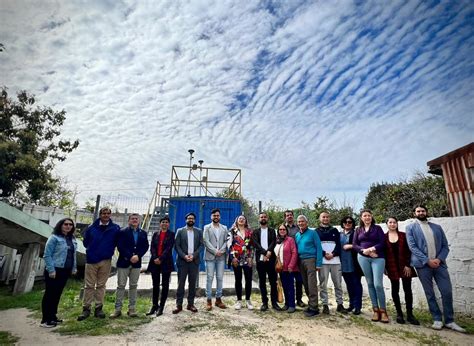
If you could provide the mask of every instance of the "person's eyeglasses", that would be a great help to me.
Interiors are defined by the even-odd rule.
[[[352,224],[352,221],[351,220],[347,220],[343,223],[348,224]]]
[[[71,226],[72,228],[73,224],[71,223],[63,223],[64,226]]]
[[[286,231],[286,228],[280,228],[279,231]]]

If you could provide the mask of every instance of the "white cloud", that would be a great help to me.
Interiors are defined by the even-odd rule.
[[[1,3],[2,25],[0,35],[7,50],[0,54],[2,83],[14,91],[22,88],[34,92],[43,104],[66,109],[68,116],[64,130],[65,136],[82,140],[80,146],[57,170],[81,190],[104,191],[132,187],[152,189],[156,180],[168,182],[171,164],[186,164],[189,147],[210,166],[243,168],[243,194],[254,200],[272,200],[284,206],[295,207],[301,200],[312,201],[318,194],[353,201],[360,206],[370,183],[396,179],[417,169],[425,169],[426,161],[472,141],[474,96],[472,50],[474,37],[468,15],[473,9],[471,2],[457,2],[451,9],[422,2],[368,2],[357,5],[351,1],[298,3],[293,1],[263,5],[253,1],[140,2],[132,6],[114,1],[96,1],[83,3],[9,1]],[[135,195],[142,196],[144,190],[137,190]]]

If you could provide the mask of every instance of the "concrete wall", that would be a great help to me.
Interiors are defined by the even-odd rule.
[[[93,219],[93,213],[80,209],[71,212],[61,209],[53,207],[40,206],[32,205],[25,205],[22,209],[23,212],[28,214],[48,224],[52,227],[54,227],[58,221],[66,217],[69,217],[74,220],[75,223],[84,224],[88,224],[92,223]],[[114,223],[118,224],[122,227],[126,227],[128,224],[128,213],[113,213],[111,217]]]
[[[470,315],[474,314],[474,216],[465,216],[461,217],[437,218],[430,218],[429,221],[441,225],[446,234],[450,250],[447,260],[448,269],[450,274],[453,288],[454,306],[455,312],[459,312],[466,313]],[[427,307],[426,299],[419,280],[415,279],[412,284],[414,292],[415,305]],[[414,222],[414,220],[408,220],[399,223],[399,230],[404,231],[407,224]],[[391,285],[387,277],[385,283],[388,287]],[[382,225],[386,231],[385,225]]]
[[[23,205],[22,211],[48,224],[52,227],[54,227],[58,221],[66,217],[69,217],[73,219],[75,223],[88,224],[92,222],[93,217],[93,213],[89,212],[85,210],[78,209],[73,212],[68,211],[54,207],[39,206],[33,205]]]

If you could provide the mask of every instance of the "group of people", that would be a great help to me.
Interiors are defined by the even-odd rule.
[[[109,318],[121,317],[126,284],[129,280],[128,316],[136,317],[137,286],[142,266],[142,258],[149,250],[151,255],[147,270],[152,275],[153,289],[151,310],[146,315],[162,316],[168,296],[170,277],[174,269],[173,248],[176,252],[176,264],[178,275],[178,286],[176,294],[176,306],[171,312],[178,315],[183,309],[186,279],[188,283],[187,310],[196,313],[195,298],[201,248],[205,249],[207,311],[227,308],[222,299],[224,270],[227,263],[234,273],[236,299],[234,309],[254,309],[251,299],[253,268],[257,270],[262,304],[259,309],[266,312],[270,307],[277,311],[295,312],[297,306],[303,308],[305,316],[312,317],[320,314],[318,298],[322,300],[322,314],[329,314],[328,282],[330,277],[334,287],[337,313],[360,315],[362,307],[362,275],[366,280],[373,311],[372,321],[389,322],[383,280],[384,272],[390,280],[392,297],[397,313],[396,322],[406,323],[399,296],[400,280],[405,294],[406,321],[414,325],[420,325],[413,312],[412,278],[418,276],[423,287],[434,322],[432,328],[440,330],[443,326],[461,332],[466,331],[454,322],[452,289],[446,261],[449,250],[445,234],[440,226],[427,221],[427,208],[420,205],[414,208],[415,222],[406,226],[406,233],[398,231],[398,221],[393,216],[387,219],[387,234],[377,225],[370,210],[362,210],[358,228],[350,215],[340,221],[341,231],[331,225],[331,215],[323,211],[319,217],[319,226],[314,229],[308,227],[308,218],[302,214],[298,216],[295,223],[293,210],[284,211],[285,222],[274,229],[268,226],[268,216],[265,212],[259,213],[259,227],[251,231],[244,215],[238,216],[230,229],[220,223],[220,209],[211,210],[211,223],[205,225],[203,231],[195,227],[196,215],[191,212],[185,216],[186,225],[175,232],[170,231],[170,220],[166,215],[160,219],[160,230],[154,233],[150,245],[146,232],[139,227],[140,217],[137,213],[129,216],[128,227],[122,229],[110,220],[110,208],[102,208],[96,221],[85,230],[83,242],[86,250],[83,309],[78,321],[88,318],[94,303],[94,317],[105,318],[103,308],[106,282],[110,274],[112,257],[116,247],[119,254],[117,262],[117,287],[114,311]],[[73,220],[67,218],[58,222],[47,242],[44,255],[46,288],[42,304],[43,316],[41,327],[53,327],[62,322],[57,315],[57,308],[62,291],[70,274],[76,272],[76,243]],[[439,308],[433,288],[433,278],[441,292],[443,304],[443,313]],[[349,306],[345,308],[343,302],[342,278],[347,286]],[[283,287],[284,306],[278,304],[278,279]],[[212,291],[214,277],[216,284],[214,305]],[[303,287],[308,299],[306,305],[303,301]],[[245,279],[245,303],[243,299],[243,279]],[[270,287],[270,301],[267,290],[267,281]]]

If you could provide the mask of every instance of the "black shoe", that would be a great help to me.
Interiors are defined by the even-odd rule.
[[[63,323],[63,320],[62,319],[58,319],[56,316],[52,321],[56,323],[57,324]]]
[[[348,314],[348,310],[344,308],[343,304],[338,304],[337,307],[336,311],[340,313],[346,314],[347,312]]]
[[[45,321],[47,322],[42,322],[40,325],[41,327],[46,328],[52,328],[57,326],[56,322],[52,321]]]
[[[261,311],[267,311],[268,309],[268,304],[265,303],[261,305],[260,310]]]
[[[299,307],[303,308],[307,306],[306,305],[302,300],[298,300],[296,305]]]
[[[329,308],[328,305],[323,305],[323,309],[322,313],[325,314],[330,314]]]
[[[411,324],[414,325],[420,325],[420,322],[411,314],[407,314],[407,318],[406,321]]]
[[[282,310],[286,310],[285,311],[289,309],[289,306],[288,305],[284,305],[282,308]]]
[[[98,318],[104,319],[106,316],[102,309],[104,307],[101,305],[97,306],[96,306],[94,311],[94,315],[97,319]]]
[[[273,303],[272,306],[273,309],[277,311],[283,311],[283,310],[277,303]]]
[[[355,308],[353,312],[353,315],[360,315],[361,313],[361,309]]]
[[[295,307],[290,307],[287,309],[287,313],[294,313],[296,311]]]
[[[156,313],[156,317],[163,315],[163,310],[161,307]]]
[[[81,316],[80,314],[77,319],[78,321],[82,321],[89,317],[91,313],[91,312],[90,308],[83,308],[83,312],[82,310]]]
[[[349,306],[346,310],[348,312],[352,312],[354,309],[354,307],[350,305]]]
[[[149,316],[154,314],[158,311],[159,307],[157,305],[153,305],[148,313],[146,313],[146,316]]]
[[[304,313],[306,317],[313,317],[319,315],[319,310],[314,310],[310,308],[309,308],[307,309],[306,309]]]
[[[396,321],[399,324],[405,324],[405,320],[404,319],[403,314],[397,314]]]

